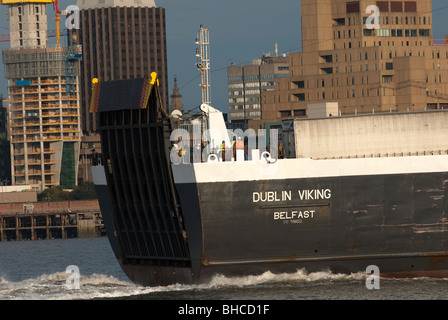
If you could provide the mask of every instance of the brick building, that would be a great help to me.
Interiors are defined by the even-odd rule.
[[[263,93],[262,100],[262,120],[253,125],[258,127],[261,123],[308,116],[308,105],[329,102],[338,102],[339,114],[406,111],[448,108],[448,47],[445,40],[433,40],[432,0],[410,1],[386,1],[302,0],[302,52],[289,54],[289,77],[276,80],[276,90]],[[375,3],[380,10],[378,29],[372,29],[368,22],[375,22],[373,12],[366,13],[367,7]]]

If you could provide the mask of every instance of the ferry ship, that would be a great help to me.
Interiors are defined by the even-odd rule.
[[[266,272],[281,273],[305,269],[309,272],[326,270],[336,273],[364,272],[369,265],[377,266],[383,277],[448,277],[448,228],[446,214],[448,210],[448,157],[445,150],[423,154],[373,155],[366,157],[334,157],[277,159],[274,150],[262,149],[240,150],[223,161],[220,151],[214,149],[224,141],[228,147],[233,138],[229,135],[221,112],[207,105],[200,105],[208,134],[205,149],[199,149],[199,161],[185,161],[176,149],[177,138],[170,118],[161,103],[156,76],[155,72],[148,78],[101,82],[94,85],[91,112],[99,113],[102,148],[101,161],[91,168],[107,233],[116,258],[131,281],[147,286],[166,285],[177,283],[197,283],[209,280],[214,275],[239,276]],[[194,143],[189,151],[194,153]]]

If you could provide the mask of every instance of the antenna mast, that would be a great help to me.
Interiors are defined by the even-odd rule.
[[[210,67],[209,44],[210,44],[209,37],[209,32],[208,28],[204,28],[201,24],[198,32],[198,36],[195,42],[200,47],[196,49],[196,55],[201,61],[196,64],[197,69],[201,72],[201,76],[202,80],[200,86],[202,90],[202,103],[204,104],[211,105],[210,90],[210,85],[209,81],[210,77]]]

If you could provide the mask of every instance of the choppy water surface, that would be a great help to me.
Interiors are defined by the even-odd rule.
[[[341,299],[346,300],[444,300],[448,299],[448,279],[431,279],[427,278],[409,279],[380,279],[378,290],[367,290],[366,285],[367,274],[362,273],[344,275],[327,272],[308,273],[304,269],[292,274],[273,274],[269,272],[259,275],[232,278],[216,275],[210,282],[199,285],[173,285],[165,287],[144,287],[136,285],[129,281],[120,268],[114,257],[107,238],[96,238],[94,239],[66,239],[16,242],[0,242],[0,300],[23,300],[122,299],[155,300],[325,300]],[[69,289],[68,284],[75,284],[72,274],[66,272],[66,268],[73,265],[79,267],[79,289]]]

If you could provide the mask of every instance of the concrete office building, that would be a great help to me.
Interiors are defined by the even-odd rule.
[[[62,184],[65,188],[73,188],[77,183],[77,167],[81,135],[78,76],[79,76],[79,59],[73,59],[67,49],[59,46],[48,48],[47,21],[47,6],[53,0],[9,0],[0,2],[8,6],[8,19],[10,23],[10,49],[3,50],[3,61],[5,68],[5,75],[8,80],[8,127],[11,146],[11,181],[13,185],[29,185],[36,191]],[[79,47],[72,49],[77,52]]]
[[[254,59],[251,65],[238,66],[232,65],[227,68],[229,101],[229,109],[230,121],[233,123],[247,123],[248,120],[261,119],[262,102],[261,95],[263,92],[275,90],[275,79],[289,76],[289,68],[288,59],[286,54],[279,55],[277,51],[273,54],[264,54],[261,59]]]
[[[407,111],[448,108],[448,48],[445,41],[433,40],[431,0],[407,1],[378,1],[362,0],[358,1],[336,0],[302,0],[302,52],[289,54],[289,77],[276,80],[276,90],[264,93],[262,97],[262,121],[253,124],[257,128],[261,123],[307,116],[308,105],[329,102],[338,102],[339,114]],[[379,21],[370,18],[374,13],[365,13],[369,5],[376,5],[380,10]],[[380,22],[378,29],[371,29],[369,22]]]
[[[97,115],[89,112],[92,86],[92,79],[97,78],[102,81],[136,78],[148,76],[153,72],[157,72],[159,81],[163,105],[168,111],[169,96],[168,92],[166,36],[165,19],[165,8],[157,7],[154,0],[78,0],[77,5],[80,10],[80,40],[84,49],[83,54],[81,83],[82,115],[83,131],[91,133],[98,132]]]

